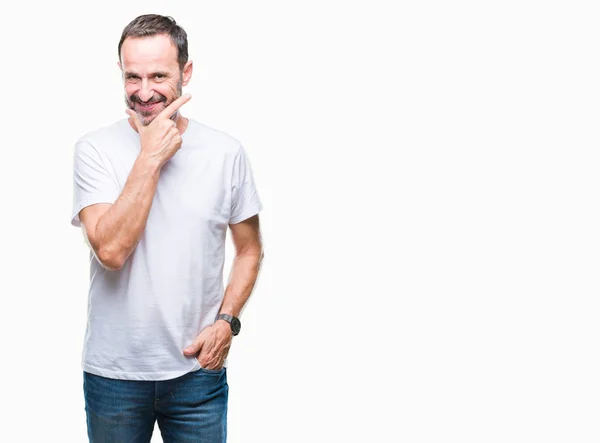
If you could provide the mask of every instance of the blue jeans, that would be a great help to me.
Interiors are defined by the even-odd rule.
[[[200,369],[170,380],[158,381],[144,381],[111,379],[92,374],[84,371],[84,393],[89,443],[150,443],[156,420],[164,443],[182,442],[215,443],[226,442],[226,423],[228,391],[225,368],[218,370]]]

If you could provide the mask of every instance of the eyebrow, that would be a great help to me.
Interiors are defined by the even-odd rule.
[[[169,74],[168,72],[164,71],[157,71],[149,74],[149,77],[153,77],[157,75],[168,76]],[[131,71],[127,71],[125,72],[125,76],[126,78],[133,77],[140,77],[140,75],[135,72]]]

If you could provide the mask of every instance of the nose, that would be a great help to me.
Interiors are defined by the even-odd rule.
[[[138,95],[140,99],[141,100],[145,102],[149,100],[153,97],[154,93],[153,89],[150,88],[148,83],[146,79],[145,79],[141,82],[141,86]]]

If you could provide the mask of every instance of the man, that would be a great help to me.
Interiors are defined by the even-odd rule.
[[[82,361],[86,417],[90,442],[150,442],[156,420],[164,441],[225,442],[228,389],[226,378],[226,359],[233,337],[241,330],[238,318],[255,285],[263,255],[258,216],[262,207],[245,150],[235,138],[181,115],[181,108],[191,97],[182,93],[182,87],[189,84],[192,74],[192,61],[188,61],[187,34],[171,17],[144,14],[125,26],[119,45],[119,64],[124,81],[128,118],[82,136],[76,143],[74,157],[74,193],[72,225],[81,226],[91,250],[88,319]],[[230,229],[236,252],[227,289],[223,291],[223,269],[227,225]]]

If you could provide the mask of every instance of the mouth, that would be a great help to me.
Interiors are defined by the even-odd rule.
[[[161,103],[160,100],[159,102],[147,103],[142,103],[136,102],[135,105],[140,111],[147,112],[152,111],[157,105]]]

